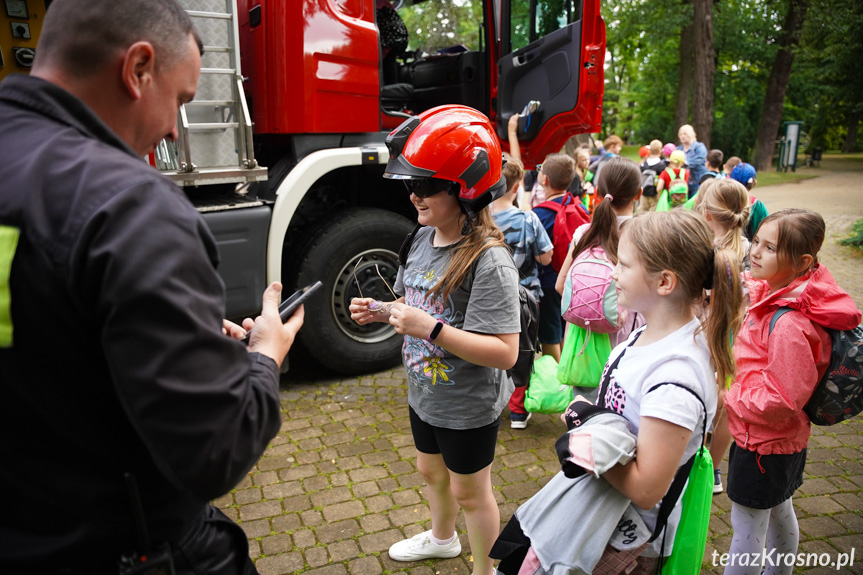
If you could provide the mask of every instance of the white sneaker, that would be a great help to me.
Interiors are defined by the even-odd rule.
[[[431,558],[454,558],[461,554],[461,547],[459,539],[456,535],[448,545],[439,545],[431,540],[432,531],[430,530],[419,534],[409,539],[403,540],[392,545],[389,549],[388,553],[391,559],[398,561],[418,561]]]
[[[526,429],[528,421],[532,418],[532,413],[528,412],[530,413],[524,414],[511,414],[510,418],[511,420],[510,425],[512,429]]]

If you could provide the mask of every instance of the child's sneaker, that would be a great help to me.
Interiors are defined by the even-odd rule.
[[[721,480],[720,473],[720,469],[714,469],[714,482],[713,493],[716,494],[723,492],[723,486]]]
[[[511,429],[524,429],[527,427],[527,423],[532,416],[532,413],[518,414],[520,413],[511,413],[510,417],[511,421]]]
[[[458,556],[461,552],[461,545],[458,537],[454,536],[452,541],[446,545],[440,545],[432,541],[432,531],[428,530],[411,538],[403,540],[392,545],[389,549],[388,553],[391,559],[398,561],[418,561],[431,558],[453,558]]]

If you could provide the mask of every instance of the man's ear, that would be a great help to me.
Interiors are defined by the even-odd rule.
[[[123,56],[122,69],[122,80],[125,88],[134,101],[141,99],[148,87],[152,85],[155,69],[155,52],[151,43],[144,41],[139,41],[128,47]]]
[[[674,292],[677,286],[678,279],[674,273],[668,270],[662,270],[657,276],[657,285],[656,289],[658,295],[667,296]]]

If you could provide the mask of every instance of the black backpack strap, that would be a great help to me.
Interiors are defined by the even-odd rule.
[[[641,333],[638,333],[626,346],[607,369],[604,372],[604,376],[600,383],[599,390],[597,397],[597,404],[605,407],[605,399],[608,389],[610,383],[611,375],[618,365],[626,350],[636,342]]]
[[[774,329],[776,323],[781,316],[793,310],[794,309],[790,307],[785,306],[778,308],[771,318],[769,325],[768,335],[771,334]]]
[[[398,262],[400,267],[406,267],[407,259],[415,237],[420,229],[425,226],[419,223],[417,223],[413,231],[407,235],[399,251],[399,255]]]
[[[666,494],[661,501],[654,530],[650,540],[651,542],[655,540],[664,529],[668,518],[683,490],[697,454],[698,454],[698,449],[683,465],[679,467],[671,484]],[[656,385],[650,388],[647,394],[664,385],[672,385],[686,390],[696,397],[701,404],[704,410],[704,414],[702,436],[701,444],[703,445],[704,438],[706,434],[706,423],[707,415],[706,406],[704,402],[696,392],[686,386],[673,382],[664,382]]]

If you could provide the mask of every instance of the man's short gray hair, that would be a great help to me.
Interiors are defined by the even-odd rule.
[[[156,63],[161,67],[170,68],[177,64],[186,53],[190,33],[203,53],[203,46],[186,11],[174,0],[55,0],[47,11],[36,53],[35,66],[54,66],[72,74],[85,77],[107,65],[110,60],[136,42],[146,41],[152,44],[156,53]]]

